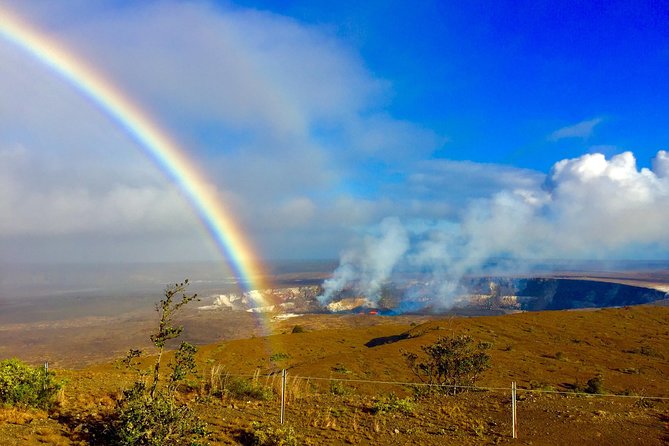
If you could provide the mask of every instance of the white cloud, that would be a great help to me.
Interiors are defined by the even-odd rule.
[[[367,70],[359,55],[327,30],[273,14],[198,2],[167,1],[134,3],[119,8],[108,2],[68,1],[18,1],[9,3],[108,76],[174,134],[194,161],[207,172],[230,211],[254,240],[272,257],[329,254],[344,246],[351,231],[359,231],[389,215],[400,216],[410,235],[421,234],[420,252],[412,251],[413,259],[463,258],[462,271],[482,256],[509,252],[517,256],[553,254],[605,255],[646,243],[667,246],[657,225],[666,219],[666,182],[669,177],[669,156],[659,151],[651,170],[638,170],[631,154],[609,159],[593,155],[557,163],[544,190],[542,174],[527,169],[430,158],[447,140],[430,130],[389,115],[384,108],[393,87]],[[59,78],[9,43],[0,41],[0,81],[0,160],[0,211],[6,218],[0,225],[0,242],[16,245],[32,237],[56,237],[87,252],[87,258],[103,258],[123,233],[132,239],[123,255],[175,252],[183,259],[200,257],[202,245],[189,245],[195,233],[202,238],[202,229],[176,189],[121,130]],[[556,130],[548,139],[588,138],[602,119],[598,117]],[[350,187],[351,178],[369,189]],[[130,243],[142,240],[134,251]]]
[[[588,154],[556,163],[542,186],[531,184],[498,192],[487,198],[471,201],[459,222],[437,221],[419,224],[406,220],[402,227],[410,236],[411,243],[387,270],[408,264],[432,273],[434,292],[448,306],[456,296],[458,282],[465,274],[480,273],[490,259],[502,257],[522,260],[567,259],[651,258],[669,251],[669,178],[668,174],[669,160],[665,151],[659,151],[653,162],[653,169],[638,168],[633,153],[625,152],[608,159],[601,154]],[[368,253],[375,253],[364,243],[360,243],[354,251],[342,257],[340,266],[330,283],[326,297],[347,286],[354,286],[364,292],[368,287],[365,274]]]
[[[50,169],[52,178],[65,177],[73,172],[67,169],[67,165],[45,166],[33,157],[31,153],[22,148],[0,150],[0,207],[8,218],[0,219],[0,237],[60,235],[69,234],[140,234],[159,233],[174,235],[197,228],[197,222],[189,212],[184,212],[187,208],[186,203],[174,187],[165,183],[161,187],[147,184],[136,186],[122,183],[103,185],[69,182],[43,182],[33,176]]]
[[[500,190],[505,189],[527,188],[534,187],[543,181],[543,175],[537,171],[510,166],[488,163],[479,163],[468,161],[457,161],[445,159],[420,161],[412,170],[407,182],[411,194],[420,196],[425,195],[431,195],[442,199],[447,195],[450,201],[464,205],[469,199],[486,197]]]
[[[569,126],[563,127],[551,133],[548,137],[548,141],[557,141],[563,139],[569,138],[588,139],[593,134],[595,127],[604,120],[601,118],[594,118],[594,119],[582,121],[578,123]]]
[[[216,184],[230,211],[254,239],[260,239],[276,255],[287,232],[298,227],[325,241],[325,234],[344,234],[338,225],[356,221],[367,223],[389,208],[388,204],[360,198],[341,188],[349,178],[358,178],[360,168],[373,159],[392,167],[422,158],[444,142],[430,130],[391,117],[382,110],[391,90],[389,83],[372,75],[357,54],[326,30],[273,14],[230,7],[218,7],[206,2],[150,2],[124,7],[79,1],[6,3],[102,72],[168,128]],[[13,107],[0,106],[0,149],[22,145],[33,161],[23,164],[21,174],[3,170],[5,188],[1,212],[13,218],[2,226],[3,237],[22,234],[81,234],[84,245],[92,232],[103,238],[124,231],[128,233],[198,231],[188,208],[155,167],[139,153],[133,141],[61,79],[9,43],[0,40],[1,64],[15,68],[0,72],[0,99]],[[340,203],[355,202],[354,209],[342,210]],[[329,243],[343,244],[342,238]]]
[[[664,150],[660,150],[656,156],[653,160],[652,165],[653,170],[657,176],[664,179],[669,178],[669,153]]]

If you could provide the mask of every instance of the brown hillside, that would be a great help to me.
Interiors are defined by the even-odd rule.
[[[265,401],[208,395],[204,383],[210,379],[212,368],[218,374],[266,374],[288,369],[287,425],[292,427],[301,444],[475,444],[503,443],[538,444],[663,444],[668,440],[669,401],[642,399],[635,396],[669,396],[669,307],[644,306],[630,308],[532,313],[492,317],[442,319],[416,324],[398,324],[396,319],[373,316],[306,316],[297,320],[306,333],[291,333],[295,320],[282,321],[275,329],[283,334],[206,345],[200,349],[201,389],[185,395],[211,426],[210,444],[238,444],[253,420],[269,425],[278,421],[279,399]],[[50,414],[3,409],[0,413],[0,444],[84,444],[91,439],[90,427],[112,408],[119,391],[133,377],[109,363],[78,370],[58,370],[58,376],[68,379],[62,406]],[[402,398],[412,395],[407,386],[388,384],[392,382],[416,381],[402,359],[401,350],[416,351],[440,337],[467,333],[476,340],[491,343],[492,366],[476,384],[490,390],[462,393],[456,396],[434,396],[414,402],[410,412],[393,411],[376,413],[374,409],[393,392]],[[528,390],[568,392],[595,376],[602,376],[607,396],[581,396],[556,393],[535,393]],[[516,380],[520,389],[518,406],[520,439],[511,440],[509,384]],[[279,378],[277,374],[258,378],[258,382],[278,388]],[[333,324],[340,328],[321,328]]]

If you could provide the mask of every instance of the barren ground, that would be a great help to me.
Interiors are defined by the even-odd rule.
[[[313,315],[274,323],[272,336],[215,342],[200,349],[199,358],[204,383],[215,366],[234,374],[270,373],[288,369],[287,426],[291,426],[302,444],[576,444],[665,444],[669,438],[669,401],[638,397],[669,396],[669,307],[642,306],[588,311],[560,311],[473,318],[448,318],[429,321],[358,315],[339,316]],[[0,444],[87,444],[90,428],[113,407],[114,400],[132,377],[112,363],[103,362],[78,369],[57,369],[57,376],[67,380],[63,403],[51,413],[6,409],[0,410]],[[412,413],[372,413],[374,402],[394,393],[402,397],[412,395],[408,386],[387,383],[416,381],[402,361],[401,350],[416,351],[442,336],[462,333],[491,344],[492,368],[484,374],[477,384],[487,390],[417,400]],[[209,424],[211,445],[237,444],[253,420],[270,424],[278,422],[279,398],[268,401],[214,397],[195,391],[185,395]],[[600,396],[569,395],[570,388],[600,374],[608,395]],[[510,381],[519,382],[519,440],[510,439]],[[278,374],[258,379],[268,385],[278,387]],[[297,322],[305,328],[307,333],[290,333]],[[333,379],[352,380],[339,382],[337,394],[331,392]]]

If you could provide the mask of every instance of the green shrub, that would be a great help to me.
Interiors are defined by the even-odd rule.
[[[584,390],[586,393],[595,394],[601,394],[605,393],[604,386],[604,381],[602,376],[598,375],[588,380]]]
[[[239,377],[231,377],[225,384],[224,390],[227,395],[240,399],[250,398],[263,401],[268,401],[273,399],[274,395],[273,389],[271,387],[265,386],[257,382]]]
[[[410,370],[423,382],[431,385],[430,389],[447,393],[454,393],[465,390],[454,386],[473,386],[481,373],[490,367],[490,357],[485,351],[489,347],[484,343],[477,343],[475,347],[473,338],[467,335],[461,335],[452,337],[439,337],[434,344],[420,347],[424,353],[421,357],[413,352],[401,351]]]
[[[276,362],[286,360],[290,358],[290,355],[286,353],[280,352],[276,352],[278,353],[275,353],[270,356],[270,360]]]
[[[157,391],[152,398],[144,385],[138,382],[135,386],[125,391],[122,399],[118,401],[115,412],[107,428],[107,442],[114,445],[132,446],[178,446],[183,445],[194,446],[203,445],[206,434],[205,423],[199,420],[187,405],[179,404],[174,398],[172,393],[166,390]]]
[[[344,396],[348,395],[352,393],[352,391],[349,387],[345,386],[341,381],[339,381],[334,380],[330,382],[330,393],[337,396]]]
[[[292,333],[304,333],[305,331],[304,327],[303,327],[300,325],[295,325],[292,330]]]
[[[297,446],[299,443],[295,433],[292,427],[278,427],[267,425],[257,422],[253,422],[250,428],[242,433],[240,440],[243,445],[250,446]]]
[[[195,356],[197,351],[196,347],[186,342],[181,343],[172,360],[168,365],[169,374],[161,373],[164,369],[162,361],[167,342],[179,338],[183,331],[183,326],[174,326],[173,317],[181,308],[197,298],[196,294],[188,295],[185,291],[189,282],[185,281],[166,288],[162,299],[155,305],[160,318],[156,331],[149,338],[159,351],[151,368],[143,369],[139,360],[143,353],[133,348],[122,362],[130,369],[136,371],[138,375],[135,384],[123,392],[123,397],[118,401],[114,411],[109,416],[104,427],[105,444],[122,445],[159,446],[202,445],[206,436],[205,423],[197,418],[191,408],[178,402],[178,389],[182,384],[190,388],[198,384],[187,381],[190,376],[198,380]]]
[[[0,362],[0,405],[14,406],[33,407],[47,409],[53,406],[58,392],[63,384],[55,381],[53,372],[47,372],[42,368],[33,367],[17,359],[7,359]]]
[[[401,399],[392,393],[381,400],[375,401],[372,407],[372,413],[376,414],[381,413],[400,412],[409,415],[413,414],[415,409],[415,403],[408,398]]]

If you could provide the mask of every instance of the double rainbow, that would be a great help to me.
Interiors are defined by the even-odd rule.
[[[264,271],[251,245],[219,199],[215,188],[189,159],[184,150],[137,105],[97,71],[69,52],[50,37],[46,37],[15,16],[0,7],[0,35],[29,54],[70,83],[72,87],[87,97],[123,129],[180,189],[216,244],[244,291],[266,288]]]

